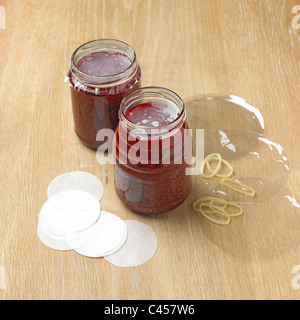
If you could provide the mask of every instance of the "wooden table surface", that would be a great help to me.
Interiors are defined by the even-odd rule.
[[[0,216],[0,299],[259,299],[299,299],[300,241],[300,190],[299,144],[300,96],[300,20],[291,9],[300,2],[295,0],[153,0],[1,0],[0,4],[5,8],[5,29],[0,30],[1,57],[0,62],[0,155],[1,191]],[[156,217],[141,216],[125,208],[114,192],[114,167],[109,165],[102,208],[116,214],[123,219],[139,220],[151,226],[158,236],[159,246],[155,255],[146,264],[131,268],[118,268],[101,259],[86,258],[73,252],[61,252],[49,249],[40,242],[36,232],[39,211],[46,199],[47,186],[54,177],[64,172],[83,170],[102,178],[103,171],[96,158],[95,152],[82,145],[74,133],[69,87],[65,80],[72,52],[82,43],[99,38],[121,39],[135,48],[143,73],[143,86],[155,85],[169,88],[176,92],[187,102],[199,105],[203,95],[234,96],[240,97],[259,110],[264,119],[264,135],[282,146],[289,161],[289,170],[280,176],[275,164],[261,153],[269,178],[282,186],[266,200],[243,205],[245,209],[244,215],[233,220],[229,226],[221,227],[209,223],[191,209],[191,205],[198,197],[197,183],[184,204],[172,212]],[[208,115],[199,112],[199,118],[212,116],[216,126],[231,118],[230,107]],[[238,128],[248,125],[245,115],[233,115]],[[252,166],[246,159],[241,158],[235,162],[246,170]],[[271,183],[265,191],[273,189]]]

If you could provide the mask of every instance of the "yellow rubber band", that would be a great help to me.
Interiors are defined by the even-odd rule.
[[[225,215],[220,215],[226,219],[224,220],[220,220],[213,217],[217,214],[219,213],[217,212],[209,212],[205,210],[203,210],[202,206],[207,206],[207,204],[203,203],[201,203],[199,207],[199,211],[203,217],[212,222],[215,224],[224,226],[228,225],[231,221],[230,217]]]
[[[229,172],[225,174],[219,174],[218,171],[215,175],[216,177],[223,178],[228,178],[232,176],[233,175],[233,171],[234,171],[232,166],[225,160],[222,157],[221,159],[221,163],[225,165],[229,170]],[[208,160],[206,164],[207,166],[207,167],[210,171],[211,172],[213,171],[210,165]],[[212,159],[216,157],[212,156],[208,159]]]
[[[221,180],[221,184],[235,191],[253,198],[255,195],[255,190],[251,187],[242,183],[242,182],[228,178],[224,178]],[[240,187],[240,188],[235,188],[235,187],[229,184],[228,182],[229,182],[234,185],[236,185]],[[239,189],[242,188],[248,189],[246,190],[241,190],[243,189]]]
[[[243,214],[243,210],[241,206],[237,203],[214,197],[205,197],[197,200],[193,203],[193,210],[199,212],[205,218],[214,224],[226,226],[230,223],[232,217],[237,217]],[[222,159],[221,155],[217,153],[206,156],[204,160],[201,167],[201,176],[205,179],[210,179],[216,176],[217,177],[221,178],[221,184],[235,191],[246,195],[250,197],[255,197],[255,189],[237,180],[230,179],[233,173],[233,168],[226,160]],[[219,172],[223,163],[230,171],[222,175]],[[210,160],[218,161],[217,167],[213,171],[210,165]],[[237,212],[229,213],[226,209],[231,206],[236,208],[239,210]],[[208,175],[204,173],[205,167],[211,172]],[[222,220],[215,218],[217,215],[226,219]],[[208,208],[205,211],[204,207]]]
[[[226,200],[214,197],[204,197],[202,198],[201,198],[197,200],[193,203],[193,210],[198,211],[199,213],[198,207],[201,203],[205,202],[209,202],[213,200],[216,202],[220,202],[222,203],[222,207],[220,208],[225,209],[226,209],[227,205],[227,201]]]
[[[203,162],[201,168],[201,176],[205,179],[210,179],[214,177],[219,171],[221,167],[222,159],[220,154],[216,153],[215,154],[211,154],[206,157]],[[213,171],[210,169],[211,173],[209,175],[205,175],[204,172],[205,166],[208,162],[210,158],[213,158],[218,160],[218,164],[216,168]],[[212,167],[208,167],[210,168]]]
[[[200,213],[203,217],[212,222],[218,225],[227,226],[231,221],[231,217],[235,217],[239,216],[243,214],[243,209],[237,203],[218,198],[214,197],[204,197],[197,200],[193,203],[193,210]],[[233,213],[229,213],[226,209],[230,206],[236,207],[240,211]],[[216,215],[222,216],[226,220],[221,220],[216,218],[215,219]],[[203,209],[206,207],[208,209]]]
[[[243,214],[243,210],[241,206],[236,203],[232,202],[227,202],[227,207],[230,206],[231,206],[235,207],[239,209],[239,211],[235,213],[228,213],[227,210],[224,209],[220,207],[213,204],[214,200],[212,200],[209,204],[209,205],[210,208],[213,212],[222,214],[229,217],[237,217]]]

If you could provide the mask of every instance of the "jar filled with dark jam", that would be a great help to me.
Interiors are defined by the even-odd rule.
[[[73,54],[71,58],[69,77],[69,81],[71,89],[71,97],[75,129],[76,134],[84,144],[96,150],[103,142],[96,139],[97,132],[102,129],[110,129],[115,130],[119,120],[118,115],[120,104],[124,96],[140,87],[141,70],[138,64],[135,52],[130,46],[123,42],[117,40],[107,39],[101,39],[86,43],[79,47]]]
[[[182,204],[189,195],[191,188],[191,176],[186,174],[188,163],[187,159],[191,153],[191,139],[186,139],[188,130],[184,104],[178,95],[168,89],[157,87],[145,87],[137,90],[124,98],[119,111],[119,122],[115,134],[115,154],[116,158],[115,173],[115,189],[117,194],[127,207],[139,213],[152,215],[167,212]]]

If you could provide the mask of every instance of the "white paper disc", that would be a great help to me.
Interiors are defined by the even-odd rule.
[[[104,211],[102,211],[95,230],[93,235],[87,243],[80,247],[73,249],[78,253],[84,256],[91,257],[102,257],[108,254],[111,254],[120,249],[124,244],[127,238],[127,229],[126,225],[122,219],[111,213]]]
[[[53,234],[50,233],[43,229],[43,227],[39,224],[37,228],[38,237],[43,244],[48,247],[55,250],[65,251],[72,250],[71,246],[70,245],[66,240],[65,237]]]
[[[89,241],[93,234],[96,227],[96,222],[91,226],[85,230],[77,232],[67,234],[63,235],[55,234],[48,230],[44,223],[43,219],[43,215],[40,215],[39,223],[38,226],[37,231],[39,238],[43,244],[52,249],[63,251],[71,250],[84,244]]]
[[[65,235],[65,237],[66,241],[71,248],[74,249],[78,247],[80,247],[89,241],[92,237],[93,236],[97,226],[97,222],[96,221],[93,225],[86,229],[85,230],[73,233],[69,233]]]
[[[158,240],[156,235],[154,231],[147,225],[138,221],[132,220],[124,220],[127,227],[127,240],[123,247],[112,255],[106,256],[103,258],[114,265],[121,267],[132,267],[140,265],[148,261],[155,253],[157,249],[158,245]]]
[[[47,194],[48,198],[59,192],[71,189],[76,190],[82,190],[92,194],[100,201],[103,195],[104,190],[103,183],[95,176],[87,172],[81,171],[74,171],[72,172],[65,173],[58,176],[54,179],[52,181],[49,185],[47,190]]]
[[[100,204],[97,198],[91,194],[87,192],[79,190],[65,190],[67,191],[62,191],[55,194],[49,199],[45,203],[42,208],[40,214],[44,228],[52,233],[60,235],[65,235],[68,233],[76,232],[84,230],[88,228],[95,223],[98,219],[101,211]]]

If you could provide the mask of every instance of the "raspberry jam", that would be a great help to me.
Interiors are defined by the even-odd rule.
[[[156,87],[150,87],[137,90],[125,98],[122,102],[119,113],[119,123],[116,130],[115,148],[116,152],[115,179],[115,189],[118,196],[130,209],[143,214],[158,214],[172,210],[184,202],[191,189],[191,176],[185,174],[187,165],[185,156],[191,148],[190,144],[185,141],[185,129],[187,129],[185,109],[182,100],[173,92],[167,89]]]
[[[72,55],[69,76],[69,81],[71,88],[71,98],[75,128],[75,132],[82,142],[93,149],[97,149],[103,142],[96,139],[98,131],[105,128],[115,130],[119,120],[118,115],[120,104],[124,96],[140,87],[140,82],[141,72],[136,57],[135,53],[131,47],[121,41],[113,40],[96,40],[87,43],[78,48]]]

